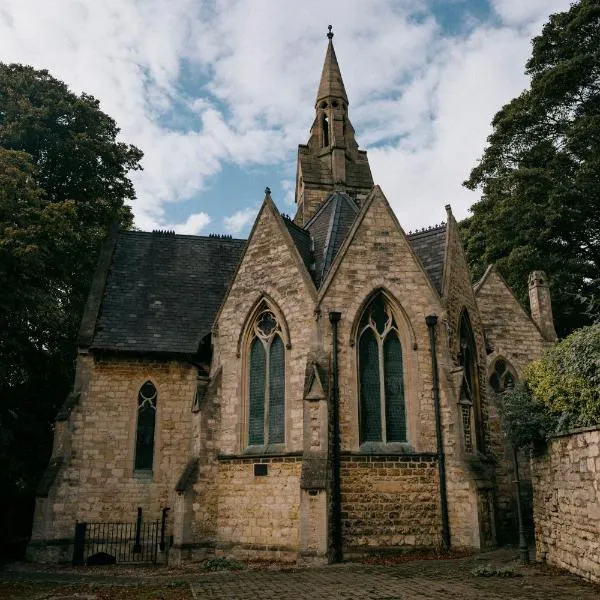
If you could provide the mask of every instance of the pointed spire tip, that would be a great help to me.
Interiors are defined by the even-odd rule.
[[[334,35],[332,31],[332,25],[328,25],[328,29],[327,38],[331,41]]]
[[[265,195],[270,195],[271,193],[271,189],[267,186],[265,189]]]

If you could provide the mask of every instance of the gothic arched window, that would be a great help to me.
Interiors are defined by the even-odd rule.
[[[367,306],[362,316],[358,332],[358,349],[360,412],[360,443],[371,442],[381,442],[386,443],[407,441],[406,412],[405,406],[402,349],[397,325],[391,307],[383,294],[379,293]]]
[[[502,358],[498,358],[495,362],[489,380],[490,385],[495,393],[501,393],[509,389],[514,388],[516,380],[516,377],[512,368],[506,360]]]
[[[272,311],[266,309],[259,313],[253,325],[249,351],[248,371],[249,382],[248,421],[248,445],[262,445],[284,443],[285,429],[285,358],[284,345],[281,334],[281,329]]]
[[[154,445],[156,414],[157,392],[156,388],[152,382],[148,381],[143,384],[138,393],[137,405],[138,403],[137,416],[135,458],[135,470],[151,470],[153,463]]]
[[[464,368],[463,379],[460,394],[460,403],[465,451],[474,452],[473,428],[475,432],[475,447],[483,452],[484,446],[478,369],[477,364],[477,352],[475,340],[468,314],[466,310],[461,315],[459,334],[460,345],[459,356],[459,363]]]

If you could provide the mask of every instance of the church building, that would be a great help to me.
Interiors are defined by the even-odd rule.
[[[491,265],[479,283],[472,284],[456,221],[447,205],[447,223],[406,234],[381,189],[373,180],[366,151],[359,148],[350,118],[349,101],[334,49],[331,28],[308,141],[298,147],[294,219],[279,213],[268,189],[248,239],[112,230],[102,250],[79,333],[77,367],[73,390],[57,415],[52,456],[39,486],[29,556],[35,560],[72,561],[78,526],[106,523],[165,520],[167,543],[160,546],[170,562],[200,560],[213,555],[320,563],[380,552],[435,548],[487,548],[502,542],[515,527],[512,473],[497,411],[500,393],[519,379],[522,369],[555,340],[548,283],[542,270],[530,275],[530,312],[522,307],[498,271]]]

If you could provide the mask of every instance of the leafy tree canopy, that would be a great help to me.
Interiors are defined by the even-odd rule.
[[[0,512],[11,497],[31,494],[49,457],[54,416],[72,384],[77,332],[101,244],[111,223],[117,219],[125,229],[132,225],[132,214],[126,203],[136,198],[128,173],[140,168],[141,150],[117,140],[119,130],[114,121],[100,110],[98,101],[85,94],[78,96],[47,72],[20,65],[0,64]]]
[[[550,280],[557,331],[560,337],[578,327],[591,322],[585,307],[577,298],[596,298],[600,296],[600,5],[597,0],[582,0],[571,6],[569,11],[552,15],[539,37],[534,38],[532,55],[525,68],[531,79],[530,87],[502,108],[493,119],[493,132],[479,164],[474,168],[465,184],[470,189],[482,189],[482,198],[471,208],[473,215],[462,224],[468,259],[476,275],[481,275],[487,264],[495,263],[524,304],[527,297],[527,275],[531,270],[545,269]]]

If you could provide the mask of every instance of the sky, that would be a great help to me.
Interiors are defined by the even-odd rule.
[[[529,85],[524,71],[532,37],[538,34],[550,14],[568,9],[569,0],[266,0],[0,0],[0,61],[21,63],[47,69],[76,93],[87,92],[100,100],[102,110],[117,120],[121,140],[136,145],[144,152],[143,171],[132,173],[138,199],[132,204],[136,227],[142,230],[167,229],[186,234],[226,233],[246,238],[268,185],[279,210],[293,216],[297,145],[307,143],[314,114],[314,103],[326,49],[327,25],[333,24],[334,44],[349,99],[349,113],[360,147],[367,150],[374,181],[380,185],[406,231],[442,222],[445,204],[450,204],[457,219],[464,218],[479,195],[461,186],[484,150],[494,113]]]

